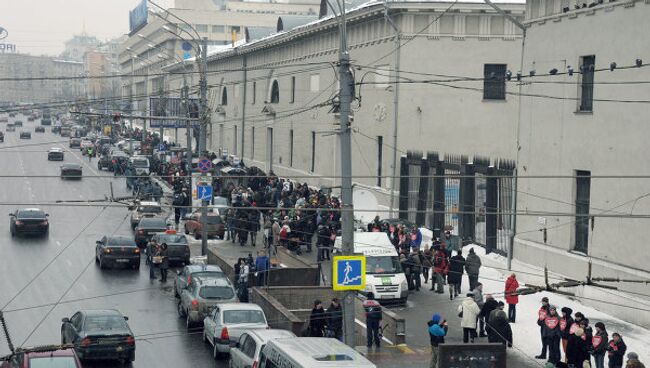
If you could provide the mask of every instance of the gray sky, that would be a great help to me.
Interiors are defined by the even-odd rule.
[[[138,4],[140,0],[0,0],[0,27],[6,28],[10,36],[1,42],[16,44],[19,52],[37,55],[58,55],[63,49],[63,43],[75,34],[80,34],[85,20],[85,27],[87,35],[93,35],[101,40],[105,40],[122,35],[128,32],[128,11]],[[166,5],[172,1],[163,0],[156,2],[162,5]]]

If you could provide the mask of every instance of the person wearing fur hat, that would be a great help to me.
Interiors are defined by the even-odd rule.
[[[584,339],[583,341],[584,332],[581,328],[577,328],[574,333],[569,335],[566,354],[567,362],[568,366],[571,367],[577,368],[582,366],[585,360],[589,361],[590,357],[589,358],[588,348]]]
[[[595,323],[596,333],[592,338],[592,347],[590,352],[594,359],[596,368],[604,368],[604,360],[609,337],[604,324],[600,322]]]
[[[445,342],[444,338],[448,331],[448,325],[446,320],[440,320],[443,318],[437,313],[433,315],[431,320],[427,323],[430,340],[432,355],[430,364],[430,368],[438,368],[438,360],[439,344],[444,344]]]

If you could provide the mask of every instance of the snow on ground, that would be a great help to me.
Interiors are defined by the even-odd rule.
[[[639,326],[624,321],[590,307],[588,300],[583,301],[574,297],[548,292],[541,292],[530,295],[520,296],[517,308],[517,318],[516,323],[511,325],[513,330],[514,348],[523,354],[540,363],[544,362],[533,358],[541,352],[541,339],[539,333],[539,328],[536,323],[538,310],[543,297],[548,297],[551,305],[556,305],[559,314],[562,307],[568,307],[572,309],[574,314],[580,310],[590,322],[590,326],[595,330],[594,324],[599,321],[604,322],[611,340],[611,334],[617,332],[621,334],[628,348],[628,352],[635,351],[647,366],[650,361],[650,331]],[[484,295],[492,293],[497,300],[504,300],[503,293],[506,278],[513,272],[517,273],[517,278],[521,287],[527,284],[544,286],[543,269],[513,260],[512,271],[507,271],[505,257],[493,253],[486,256],[484,248],[474,245],[470,245],[463,248],[463,255],[466,256],[470,248],[474,248],[475,252],[481,258],[483,266],[480,272],[480,280],[483,284],[483,291]],[[549,283],[558,282],[562,279],[560,275],[549,273]],[[625,304],[625,295],[618,298],[612,296],[614,303]],[[507,313],[507,304],[505,309]]]

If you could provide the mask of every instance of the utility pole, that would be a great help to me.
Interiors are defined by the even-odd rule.
[[[135,59],[134,55],[131,55],[131,61],[132,59],[131,67],[132,71],[131,86],[131,110],[133,110],[134,104],[135,103],[134,98],[135,92],[134,94],[135,86]],[[133,155],[133,146],[132,141],[133,137],[129,137],[129,154]],[[131,133],[133,132],[133,117],[128,120],[130,121],[130,125]]]
[[[207,129],[209,116],[207,102],[207,38],[203,37],[201,42],[200,83],[200,97],[201,113],[199,151],[199,156],[207,156]],[[209,203],[207,200],[201,199],[201,248],[203,256],[207,255],[208,244],[207,243],[207,207]]]
[[[340,90],[339,98],[340,102],[339,112],[340,116],[341,178],[341,197],[342,249],[343,255],[349,256],[354,254],[353,206],[352,183],[351,138],[351,115],[352,89],[354,82],[350,67],[350,55],[347,47],[345,1],[340,1],[340,39],[339,62]],[[356,291],[346,291],[343,306],[344,338],[347,345],[354,347],[355,343],[355,305]]]
[[[245,149],[245,129],[246,113],[247,91],[247,58],[245,54],[242,55],[243,61],[242,65],[243,67],[243,89],[241,107],[242,105],[241,123],[242,121],[241,138],[241,151],[240,155],[242,162],[244,157]]]
[[[149,104],[150,99],[149,98],[148,77],[149,68],[147,66],[145,69],[144,81],[145,97],[145,102],[143,108],[144,115],[147,116],[148,114],[147,112]],[[146,118],[143,118],[142,142],[141,147],[145,145],[144,144],[146,139],[146,130],[147,122]]]

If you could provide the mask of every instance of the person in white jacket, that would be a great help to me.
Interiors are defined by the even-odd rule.
[[[473,298],[473,293],[467,293],[467,297],[458,308],[458,312],[460,317],[462,318],[461,322],[461,326],[463,329],[463,342],[467,343],[471,341],[473,344],[475,337],[476,339],[477,318],[480,313],[480,308]]]

